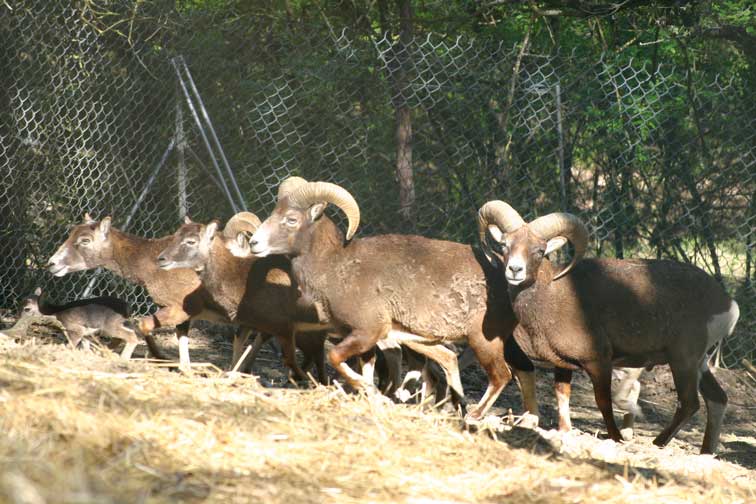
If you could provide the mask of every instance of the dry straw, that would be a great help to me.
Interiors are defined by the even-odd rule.
[[[217,502],[504,502],[707,502],[754,502],[753,485],[731,482],[715,472],[699,478],[637,469],[627,465],[573,458],[552,452],[536,432],[518,428],[505,434],[506,442],[493,439],[489,430],[474,434],[461,430],[457,417],[389,403],[379,398],[345,393],[337,387],[322,387],[306,390],[263,388],[254,378],[216,373],[206,376],[186,376],[139,361],[125,362],[107,353],[71,351],[59,345],[7,344],[0,349],[0,414],[2,418],[0,445],[0,502],[137,502],[200,501]]]

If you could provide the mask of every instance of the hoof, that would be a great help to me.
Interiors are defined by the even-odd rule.
[[[658,436],[651,442],[655,445],[661,448],[665,447],[668,443],[669,443],[670,439],[665,439],[660,436]]]
[[[482,419],[482,417],[477,410],[467,411],[467,414],[463,416],[463,419],[466,424],[477,425]]]
[[[621,433],[619,432],[618,432],[614,435],[613,435],[609,433],[598,433],[596,437],[599,439],[604,440],[610,440],[620,444],[624,441]]]
[[[529,429],[536,429],[539,424],[539,418],[538,416],[528,412],[525,412],[515,424],[521,427]]]
[[[402,403],[407,403],[414,399],[417,395],[404,388],[399,388],[401,389],[396,390],[394,394],[398,401]]]
[[[620,431],[621,436],[624,441],[631,441],[634,437],[634,430],[631,426],[627,428],[622,428]]]

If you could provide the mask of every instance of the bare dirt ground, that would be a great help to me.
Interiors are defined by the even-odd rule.
[[[59,496],[55,486],[73,485],[66,495],[90,495],[81,502],[132,502],[137,489],[148,501],[201,500],[288,502],[295,498],[302,502],[498,502],[505,499],[521,502],[756,502],[756,378],[741,370],[718,370],[715,374],[730,398],[722,432],[720,451],[716,457],[698,455],[705,421],[704,407],[667,447],[661,450],[650,442],[671,417],[677,401],[669,372],[663,366],[643,376],[640,402],[645,418],[637,420],[634,440],[620,445],[600,437],[604,424],[595,405],[591,384],[583,373],[575,373],[571,405],[573,430],[566,434],[557,433],[551,371],[538,371],[537,379],[540,407],[540,429],[502,427],[496,422],[486,422],[475,435],[466,433],[457,417],[400,405],[376,404],[332,386],[296,391],[272,346],[265,345],[253,369],[259,379],[238,381],[208,368],[190,377],[135,361],[129,363],[69,349],[56,353],[63,340],[42,329],[5,355],[7,377],[0,376],[0,424],[14,441],[10,448],[0,445],[0,500],[23,502],[70,501]],[[199,324],[190,334],[191,360],[226,369],[231,357],[232,328]],[[485,389],[486,377],[478,366],[463,371],[463,384],[470,401],[476,401]],[[495,405],[494,413],[520,412],[520,394],[512,383]],[[58,469],[18,471],[17,467],[38,467],[41,461],[56,467],[41,446],[53,453],[84,453],[74,464],[68,455]],[[242,454],[220,451],[216,445],[240,443],[251,435],[255,449]],[[48,363],[51,358],[67,377],[77,376],[79,389],[67,387]],[[159,343],[176,358],[178,353],[173,333],[159,334]],[[174,443],[167,447],[141,431],[161,428]],[[279,475],[282,465],[300,468],[291,480]],[[182,437],[178,424],[197,430],[193,438]],[[42,500],[19,500],[22,491],[36,492]],[[23,421],[22,405],[39,418]],[[274,469],[258,460],[266,455],[277,461]],[[70,422],[85,424],[84,417],[100,437]],[[92,464],[101,464],[115,473],[102,475]],[[112,384],[113,390],[92,388],[94,382]],[[303,485],[316,485],[320,491],[302,493]],[[239,431],[226,439],[227,422]],[[386,452],[393,443],[403,447],[401,453]],[[169,461],[157,462],[165,452],[175,454]],[[352,444],[348,450],[338,441],[347,436]],[[47,482],[56,471],[67,474]],[[219,473],[216,465],[234,467]],[[322,454],[313,453],[307,446],[317,446]],[[255,485],[244,485],[252,473]],[[36,363],[36,354],[43,354],[43,363]],[[144,355],[141,344],[134,357]],[[85,399],[96,392],[100,399]]]

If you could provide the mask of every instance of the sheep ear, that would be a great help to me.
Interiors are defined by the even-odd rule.
[[[184,218],[184,223],[187,224],[191,224],[193,222],[188,215],[185,215]]]
[[[34,295],[38,297],[39,297],[42,295],[42,291],[41,287],[36,287],[34,291]]]
[[[568,242],[567,238],[562,236],[558,236],[553,238],[548,241],[544,255],[548,255],[553,252],[560,249],[562,247]]]
[[[327,205],[327,202],[321,202],[313,205],[308,209],[308,215],[311,222],[313,222],[319,218],[323,213]]]
[[[84,222],[84,224],[93,224],[96,222],[95,221],[88,212],[85,212],[83,220]]]
[[[501,243],[501,242],[503,238],[503,233],[499,227],[497,225],[493,224],[489,224],[488,227],[488,231],[493,238],[497,243]]]
[[[213,221],[207,225],[203,234],[202,239],[205,242],[209,244],[213,238],[218,228],[218,221]]]
[[[112,217],[108,216],[104,218],[103,218],[99,225],[99,230],[101,234],[105,237],[107,237],[110,231],[111,227],[111,218]]]

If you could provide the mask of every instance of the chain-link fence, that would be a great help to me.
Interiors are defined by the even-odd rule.
[[[756,354],[756,292],[753,253],[756,240],[756,103],[742,77],[661,64],[643,66],[622,55],[533,54],[525,42],[513,48],[491,40],[422,35],[405,44],[393,37],[366,37],[338,31],[329,25],[278,30],[269,25],[230,27],[212,18],[172,12],[179,21],[171,35],[157,39],[147,25],[135,23],[108,28],[80,8],[39,0],[5,13],[0,20],[0,100],[0,306],[11,307],[36,285],[43,285],[56,300],[106,292],[124,296],[140,313],[153,309],[144,291],[104,271],[52,279],[43,266],[72,225],[87,211],[97,218],[111,214],[117,227],[148,237],[172,233],[186,211],[197,221],[231,216],[229,198],[264,217],[272,208],[278,183],[289,174],[337,182],[351,190],[363,209],[362,235],[399,231],[469,242],[475,241],[475,210],[489,198],[506,199],[528,218],[566,208],[590,223],[594,255],[629,257],[669,257],[699,265],[723,282],[741,305],[741,321],[722,351],[726,366]],[[223,157],[236,175],[243,201],[238,200]],[[397,156],[412,170],[397,177]],[[190,79],[177,55],[183,55],[193,75]],[[205,109],[215,128],[202,121]],[[213,137],[220,139],[225,156],[218,150]]]

